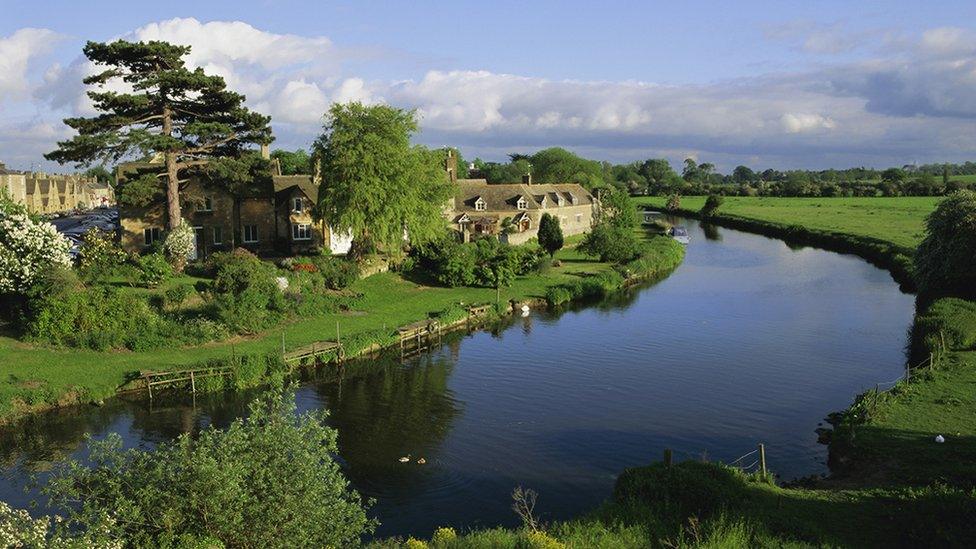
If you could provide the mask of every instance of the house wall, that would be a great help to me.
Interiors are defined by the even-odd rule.
[[[280,242],[287,242],[287,248],[292,254],[303,253],[320,250],[327,238],[327,230],[323,222],[314,220],[311,214],[312,203],[299,188],[293,187],[290,192],[279,193],[277,236]],[[292,228],[293,224],[308,224],[311,229],[311,240],[294,240]],[[303,200],[303,212],[294,211],[294,201],[297,197]]]
[[[525,231],[499,236],[506,242],[513,245],[519,245],[537,237],[538,229],[543,214],[547,213],[555,217],[559,220],[564,236],[568,236],[588,232],[592,226],[594,214],[594,204],[582,204],[575,206],[552,207],[536,210],[525,210],[531,221],[530,228]],[[468,216],[473,218],[480,217],[498,218],[499,222],[496,229],[501,230],[501,221],[508,216],[513,218],[523,212],[519,210],[503,210],[499,211],[467,211]],[[462,228],[458,223],[452,224],[453,229],[460,232]]]

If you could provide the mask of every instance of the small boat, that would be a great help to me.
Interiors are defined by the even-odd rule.
[[[674,226],[669,232],[670,236],[675,240],[680,243],[686,245],[690,243],[690,236],[687,230],[683,227],[679,226]]]

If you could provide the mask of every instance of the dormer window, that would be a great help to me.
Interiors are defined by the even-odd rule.
[[[517,209],[522,210],[527,210],[528,206],[528,204],[524,197],[520,197],[517,202]]]
[[[297,197],[293,199],[293,212],[300,213],[304,212],[304,202],[301,197]]]
[[[556,199],[557,197],[557,205],[561,207],[565,205],[565,200],[562,196],[557,194]]]
[[[577,203],[577,199],[576,195],[572,193],[568,193],[570,203],[575,205]]]
[[[479,196],[478,198],[475,202],[475,210],[478,211],[485,211],[487,208],[486,202],[481,198]]]

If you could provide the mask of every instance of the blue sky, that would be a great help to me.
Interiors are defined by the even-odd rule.
[[[272,115],[279,147],[305,146],[316,136],[323,112],[332,101],[384,102],[418,109],[423,130],[417,139],[427,145],[459,145],[467,158],[502,159],[509,151],[529,152],[548,145],[564,146],[591,157],[619,162],[661,156],[676,162],[689,155],[728,170],[740,163],[756,168],[882,166],[976,158],[976,3],[972,2],[540,2],[375,2],[211,1],[151,3],[123,2],[18,2],[0,1],[0,160],[24,169],[34,163],[50,169],[40,156],[69,134],[59,121],[64,116],[87,112],[80,80],[89,69],[79,53],[84,40],[159,38],[194,45],[193,63],[225,77],[257,109]]]

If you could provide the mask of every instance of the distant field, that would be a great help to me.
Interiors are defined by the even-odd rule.
[[[880,239],[908,248],[915,248],[922,241],[925,217],[935,208],[941,197],[843,198],[787,198],[765,197],[726,197],[720,209],[721,213],[757,220],[800,225],[812,229],[827,230]],[[633,199],[637,204],[661,208],[667,200],[663,197],[638,197]],[[706,197],[683,197],[681,203],[682,208],[694,210],[701,209]]]

